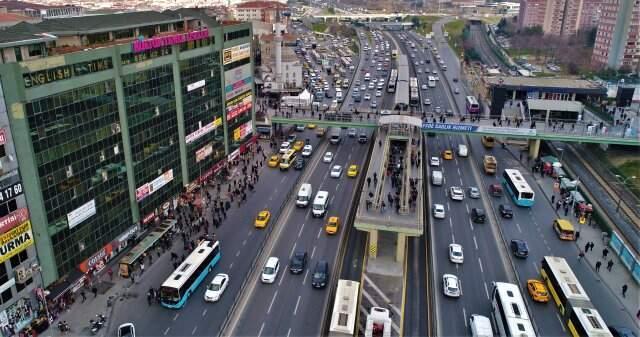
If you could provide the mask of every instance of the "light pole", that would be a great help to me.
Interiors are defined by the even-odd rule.
[[[622,182],[619,183],[622,184],[624,186],[626,186],[627,181],[632,180],[634,180],[638,177],[634,176],[630,176],[625,178],[623,176],[619,175],[616,174],[615,177]],[[622,202],[622,198],[620,195],[617,202],[616,211],[616,213],[618,213],[620,208],[621,200]]]
[[[565,149],[561,147],[557,147],[556,150],[560,152],[560,162],[564,161],[563,160],[564,151]]]

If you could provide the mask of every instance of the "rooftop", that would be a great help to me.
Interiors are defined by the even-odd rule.
[[[13,22],[30,21],[34,21],[34,19],[39,20],[39,19],[27,16],[11,13],[0,13],[0,23],[9,23]]]
[[[549,88],[578,89],[581,90],[597,90],[606,92],[606,88],[596,82],[578,79],[560,78],[553,78],[515,77],[493,77],[484,79],[489,85],[493,86],[502,85],[500,86],[518,87]]]
[[[9,10],[14,10],[35,9],[35,10],[44,9],[57,8],[61,6],[50,6],[32,3],[21,1],[10,0],[8,1],[0,1],[0,7],[5,7]]]
[[[264,9],[269,8],[274,9],[278,8],[283,9],[285,9],[289,7],[287,5],[277,1],[247,1],[249,2],[244,2],[236,5],[235,7],[238,9],[255,8],[260,8]]]

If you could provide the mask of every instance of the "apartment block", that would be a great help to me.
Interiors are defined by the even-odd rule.
[[[621,67],[625,67],[637,72],[640,67],[640,0],[603,0],[601,11],[592,58],[592,62],[595,66],[603,68],[619,69]]]

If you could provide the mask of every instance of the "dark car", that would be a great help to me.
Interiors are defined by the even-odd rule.
[[[367,143],[368,139],[367,135],[363,133],[361,133],[358,138],[358,142],[362,144],[363,144]]]
[[[501,185],[499,184],[493,184],[489,186],[489,192],[492,196],[497,197],[501,197],[503,194],[503,190]]]
[[[295,170],[301,170],[304,168],[305,164],[305,159],[300,156],[298,157],[297,157],[293,165]]]
[[[312,281],[311,283],[314,288],[323,288],[327,285],[329,277],[329,266],[327,261],[321,260],[316,263],[312,276]]]
[[[296,141],[297,137],[295,134],[290,134],[287,139],[288,142],[292,143]]]
[[[525,258],[528,257],[528,247],[526,242],[522,240],[516,239],[512,240],[511,241],[511,245],[510,243],[512,253],[517,257],[521,258]]]
[[[472,208],[471,213],[471,217],[474,223],[484,223],[486,219],[486,215],[484,210],[481,208]]]
[[[500,204],[499,207],[499,211],[500,215],[504,218],[508,218],[509,219],[513,218],[513,212],[511,206],[506,204]]]
[[[308,261],[308,256],[307,252],[299,251],[294,253],[290,261],[290,264],[289,269],[292,274],[299,274],[303,272],[306,267],[307,259]]]
[[[453,78],[453,82],[458,82],[458,78]]]

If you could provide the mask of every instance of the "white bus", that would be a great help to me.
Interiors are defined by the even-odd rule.
[[[195,293],[198,286],[207,276],[220,259],[220,249],[218,241],[206,240],[201,242],[189,256],[178,267],[167,279],[162,285],[160,289],[160,301],[162,305],[168,308],[178,309],[184,306],[189,296]]]
[[[494,282],[492,293],[492,314],[498,335],[502,337],[512,336],[527,337],[535,337],[536,335],[531,322],[522,296],[519,287],[514,284],[499,282]]]
[[[434,76],[428,76],[428,86],[433,88],[434,87],[436,86],[436,81]]]
[[[356,324],[360,283],[356,281],[340,279],[338,283],[336,291],[329,330],[329,337],[341,337],[354,336],[356,332]]]
[[[519,170],[513,169],[505,169],[503,173],[503,177],[502,181],[513,200],[518,206],[527,207],[533,206],[535,197],[535,193],[526,181],[522,175]]]

